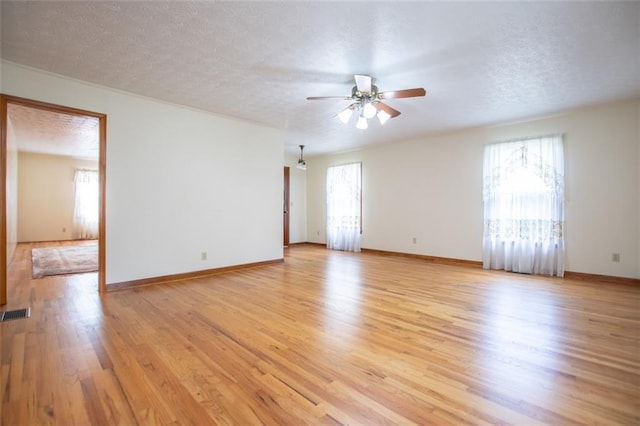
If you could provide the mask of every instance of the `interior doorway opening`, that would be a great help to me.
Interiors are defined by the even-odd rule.
[[[70,240],[79,236],[78,223],[74,223],[72,219],[61,219],[48,225],[48,229],[34,229],[39,227],[37,219],[29,226],[30,218],[25,217],[20,221],[24,226],[20,228],[18,222],[18,182],[19,176],[18,159],[21,152],[32,162],[45,164],[53,158],[70,158],[82,170],[81,164],[87,165],[96,172],[98,190],[96,232],[87,235],[88,225],[84,224],[84,240],[94,236],[97,240],[98,290],[102,292],[106,291],[105,272],[105,223],[106,115],[89,111],[6,95],[0,95],[0,117],[1,123],[0,146],[0,161],[2,168],[0,187],[0,304],[7,304],[7,270],[20,237],[29,240]],[[48,197],[46,190],[41,189],[42,197]],[[41,179],[48,179],[45,172]],[[75,207],[66,205],[69,210]]]

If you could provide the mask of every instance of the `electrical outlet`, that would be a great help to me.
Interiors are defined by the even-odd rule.
[[[415,237],[414,236],[412,240],[413,244],[416,244],[417,242],[417,238]]]
[[[611,258],[612,262],[620,263],[620,253],[613,253]]]
[[[63,227],[62,230],[63,233],[67,232],[66,231],[66,227]]]
[[[207,252],[201,252],[201,260],[207,260]]]
[[[320,236],[320,231],[317,231],[317,236]]]

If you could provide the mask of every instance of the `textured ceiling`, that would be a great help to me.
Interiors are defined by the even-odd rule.
[[[284,130],[288,152],[298,153],[297,144],[306,144],[306,155],[350,149],[370,144],[390,142],[464,128],[530,118],[580,106],[640,96],[640,2],[220,2],[15,2],[2,0],[2,59],[138,94],[256,122]],[[349,103],[341,100],[307,101],[306,96],[350,95],[354,73],[370,74],[381,91],[418,87],[427,89],[427,97],[387,101],[403,114],[382,126],[373,122],[367,130],[357,130],[353,122],[346,126],[332,117]]]
[[[9,104],[8,109],[8,117],[17,135],[18,147],[19,151],[69,156],[77,158],[97,160],[99,152],[99,120],[94,117],[79,116],[59,113],[17,105]]]

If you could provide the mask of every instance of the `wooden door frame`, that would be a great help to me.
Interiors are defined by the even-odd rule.
[[[290,167],[286,166],[284,168],[283,203],[283,246],[286,247],[289,245],[290,235]]]
[[[104,114],[19,97],[8,95],[0,94],[0,163],[1,167],[0,178],[0,305],[7,304],[7,269],[8,263],[7,254],[7,193],[6,189],[7,177],[7,140],[8,108],[10,104],[17,105],[59,113],[93,117],[99,119],[99,156],[98,160],[99,172],[99,216],[98,239],[98,290],[102,293],[106,291],[105,251],[106,241],[106,143],[107,116]]]

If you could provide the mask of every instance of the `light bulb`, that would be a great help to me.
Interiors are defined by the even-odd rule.
[[[349,120],[352,115],[353,111],[351,107],[351,105],[343,110],[338,114],[338,118],[345,124],[347,124]]]
[[[364,105],[363,112],[363,116],[366,118],[372,118],[376,116],[377,110],[373,104],[371,103],[367,103]]]
[[[387,112],[383,110],[379,110],[377,116],[379,120],[381,125],[384,125],[386,121],[390,118],[391,118],[391,115],[387,113]]]
[[[363,130],[368,128],[368,126],[366,118],[362,115],[361,115],[358,120],[356,127],[359,129]]]

